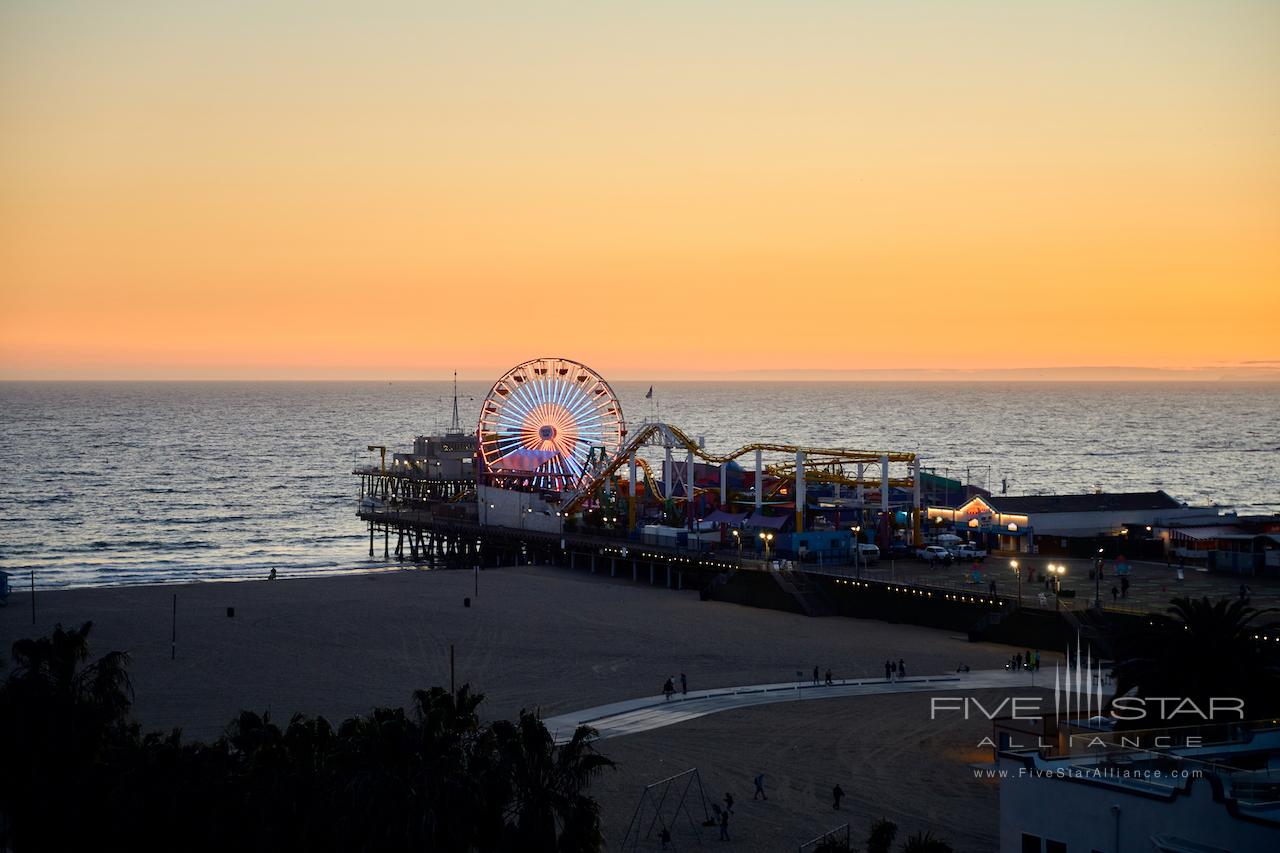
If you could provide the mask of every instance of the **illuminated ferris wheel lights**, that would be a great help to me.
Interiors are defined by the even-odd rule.
[[[626,432],[620,405],[605,381],[580,363],[558,359],[537,359],[512,369],[495,383],[482,408],[478,431],[485,470],[500,480],[507,479],[540,487],[565,488],[574,484],[583,474],[595,448],[615,455]]]

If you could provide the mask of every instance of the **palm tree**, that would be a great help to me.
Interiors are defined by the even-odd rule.
[[[885,818],[880,818],[873,823],[868,837],[867,846],[868,853],[889,853],[897,833],[897,824]]]
[[[65,630],[59,623],[50,637],[17,640],[11,648],[15,666],[6,683],[29,696],[39,694],[55,701],[66,701],[94,711],[106,722],[121,721],[131,705],[133,693],[126,667],[129,661],[128,653],[117,651],[110,652],[92,664],[83,666],[89,655],[88,637],[92,628],[92,622],[85,622],[80,629]]]
[[[0,787],[0,812],[8,813],[12,844],[30,849],[38,845],[52,850],[67,845],[75,836],[77,824],[91,826],[101,821],[107,786],[101,768],[108,752],[137,742],[137,730],[126,718],[133,694],[126,668],[129,656],[116,650],[89,664],[88,638],[93,624],[87,621],[80,629],[64,630],[60,623],[50,637],[18,640],[11,649],[15,667],[0,686]],[[80,797],[67,796],[74,789]]]
[[[522,710],[517,722],[501,721],[493,723],[500,758],[512,788],[506,811],[506,848],[534,853],[596,853],[602,846],[598,804],[585,794],[589,784],[603,769],[615,766],[611,760],[595,752],[592,742],[597,734],[589,726],[579,726],[569,741],[557,747],[549,731],[534,714]]]
[[[1212,697],[1237,697],[1244,700],[1245,720],[1269,717],[1280,714],[1280,671],[1263,657],[1252,636],[1251,622],[1267,610],[1257,610],[1241,600],[1220,600],[1215,603],[1207,599],[1174,598],[1168,610],[1172,618],[1163,619],[1137,637],[1130,638],[1129,649],[1116,669],[1116,698],[1131,693],[1141,698],[1174,697],[1190,699],[1207,714]],[[1194,724],[1199,720],[1188,715],[1180,720],[1155,720],[1152,715],[1160,710],[1148,706],[1145,720],[1120,720],[1119,727],[1153,728],[1162,723]]]
[[[901,847],[902,853],[952,853],[953,848],[949,843],[934,836],[931,831],[916,833],[908,837]]]
[[[503,827],[503,807],[511,787],[501,776],[495,737],[489,727],[481,726],[478,710],[484,697],[465,684],[453,692],[439,687],[415,691],[413,695],[419,733],[416,745],[418,760],[415,770],[414,783],[421,816],[421,831],[428,849],[450,850],[493,849],[500,843]]]

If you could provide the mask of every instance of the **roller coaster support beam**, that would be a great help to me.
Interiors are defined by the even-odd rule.
[[[727,463],[720,464],[720,499],[719,503],[722,508],[725,506],[727,499]]]
[[[805,474],[804,470],[805,454],[803,450],[797,450],[795,456],[795,499],[796,505],[795,528],[797,533],[804,533],[804,512],[806,495],[805,488]]]
[[[889,460],[887,455],[881,455],[881,479],[880,490],[881,512],[887,514],[889,510],[890,487],[889,482]]]
[[[762,449],[755,449],[755,509],[758,513],[762,509],[763,489],[763,474],[762,453]]]
[[[673,449],[669,445],[664,448],[663,481],[664,497],[669,500],[673,495],[673,482],[675,478],[674,472]]]
[[[913,486],[912,517],[913,545],[918,548],[923,545],[921,526],[922,503],[921,497],[920,461],[918,455],[911,464]]]
[[[633,531],[635,527],[636,504],[638,492],[637,483],[637,458],[634,450],[629,457],[629,481],[628,520],[628,532]]]
[[[694,455],[692,449],[687,450],[685,477],[685,494],[687,509],[687,519],[688,529],[692,531],[694,528],[694,496],[695,470]]]
[[[881,508],[881,514],[880,531],[881,537],[880,548],[888,549],[891,526],[889,516],[889,500],[891,487],[889,483],[889,459],[887,455],[882,454],[880,458],[881,466],[880,500]]]

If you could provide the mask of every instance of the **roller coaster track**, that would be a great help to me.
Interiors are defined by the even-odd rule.
[[[841,463],[879,464],[886,457],[891,462],[913,462],[916,457],[914,453],[827,448],[767,443],[749,444],[723,455],[708,453],[677,427],[663,423],[647,423],[629,437],[612,460],[587,473],[574,490],[565,493],[561,511],[567,513],[575,511],[604,485],[642,446],[658,446],[675,449],[682,448],[704,462],[721,465],[756,451],[794,454],[802,451],[806,457],[806,481],[837,483],[848,485],[880,485],[879,479],[861,479],[847,476],[837,470]],[[794,478],[794,462],[767,467],[766,472],[781,479]],[[651,471],[643,459],[637,458],[637,466],[643,467],[648,485],[652,484]],[[889,479],[890,486],[910,487],[914,481],[907,479]]]

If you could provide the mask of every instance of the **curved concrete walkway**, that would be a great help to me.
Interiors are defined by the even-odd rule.
[[[828,685],[805,682],[788,682],[692,691],[686,695],[676,694],[668,701],[662,694],[613,703],[546,718],[543,722],[559,743],[565,741],[579,725],[586,724],[596,729],[602,739],[652,730],[723,711],[772,703],[885,694],[925,692],[940,689],[950,691],[1033,686],[1052,689],[1054,676],[1042,672],[1033,679],[1028,673],[1003,670],[975,671],[950,675],[911,677],[896,681],[880,679],[844,680]]]

